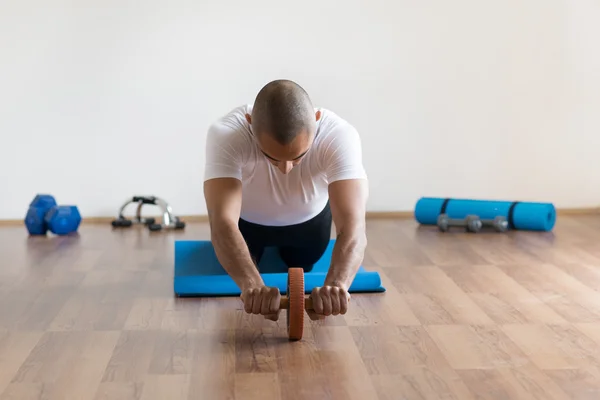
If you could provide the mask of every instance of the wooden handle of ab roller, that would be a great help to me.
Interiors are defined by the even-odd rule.
[[[280,309],[288,309],[289,307],[289,299],[288,297],[284,297],[282,296],[280,300]],[[305,310],[313,310],[313,307],[312,298],[308,297],[305,297]]]

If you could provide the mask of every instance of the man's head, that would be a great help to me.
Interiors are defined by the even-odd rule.
[[[252,115],[246,115],[263,154],[284,173],[288,173],[302,158],[312,145],[316,128],[316,122],[320,117],[320,112],[315,112],[311,100],[302,87],[289,80],[277,80],[269,83],[260,90],[255,100],[252,111]]]

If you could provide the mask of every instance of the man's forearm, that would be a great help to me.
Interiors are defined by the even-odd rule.
[[[251,257],[250,253],[242,235],[236,225],[221,224],[220,226],[211,227],[212,237],[211,239],[217,256],[222,266],[240,288],[243,290],[248,287],[260,286],[264,284],[262,279]]]
[[[347,228],[342,228],[338,233],[336,241],[334,246],[330,268],[325,281],[325,285],[341,286],[346,290],[348,290],[364,258],[367,241],[364,225],[351,226]]]

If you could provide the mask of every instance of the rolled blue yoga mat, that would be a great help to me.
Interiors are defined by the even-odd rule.
[[[482,219],[492,219],[499,215],[507,218],[510,228],[517,230],[552,231],[556,221],[556,210],[552,203],[521,202],[509,201],[483,200],[423,197],[417,201],[415,209],[415,218],[420,224],[429,225],[436,225],[438,216],[444,212],[451,218],[463,219],[470,214],[478,216]]]
[[[230,276],[226,272],[218,261],[211,241],[175,241],[175,250],[174,292],[179,296],[195,296],[199,297],[212,296],[226,296],[239,295],[241,291]],[[287,284],[287,267],[279,257],[276,249],[267,247],[259,264],[259,269],[266,285],[278,287],[282,294],[286,294]],[[314,287],[323,285],[327,274],[334,246],[336,240],[331,240],[322,258],[318,261],[310,272],[305,273],[305,292],[310,293]],[[361,266],[349,289],[350,292],[381,292],[385,291],[378,273],[367,271]]]

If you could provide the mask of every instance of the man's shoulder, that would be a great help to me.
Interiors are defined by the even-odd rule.
[[[209,125],[206,137],[206,146],[205,151],[206,161],[205,180],[216,178],[231,177],[242,180],[242,175],[241,168],[251,159],[253,152],[252,134],[245,116],[247,108],[246,106],[239,106],[216,119]]]
[[[318,129],[318,135],[317,154],[322,167],[325,171],[329,183],[344,179],[366,179],[366,173],[362,161],[362,146],[360,137],[357,129],[347,120],[336,113],[322,108],[322,117]]]
[[[318,124],[317,132],[317,136],[321,142],[326,143],[333,141],[354,140],[358,139],[359,135],[357,130],[349,121],[330,109],[322,108],[317,109],[321,112],[321,117]]]
[[[242,105],[232,109],[226,113],[220,116],[215,120],[211,123],[210,128],[226,128],[232,131],[249,131],[249,125],[246,119],[246,114],[249,113],[249,105]]]
[[[252,134],[248,123],[246,119],[246,113],[249,113],[249,105],[241,105],[231,110],[225,114],[219,117],[210,124],[208,130],[209,139],[215,139],[221,142],[225,141],[226,142],[248,142]]]

